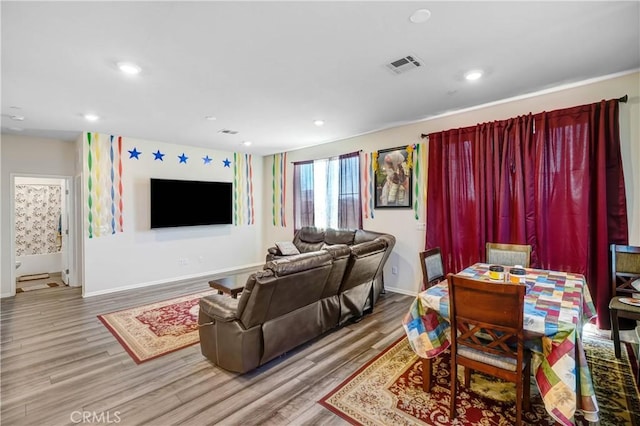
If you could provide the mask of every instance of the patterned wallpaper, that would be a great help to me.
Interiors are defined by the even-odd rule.
[[[58,235],[61,213],[61,185],[25,184],[16,184],[15,189],[15,223],[16,239],[15,243],[16,255],[26,255],[55,253],[60,250]]]

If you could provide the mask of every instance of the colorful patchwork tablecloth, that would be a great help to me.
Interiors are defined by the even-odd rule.
[[[580,338],[582,327],[596,313],[584,275],[546,270],[526,269],[526,284],[528,288],[525,296],[524,317],[524,330],[541,337],[531,339],[526,345],[533,351],[533,368],[537,385],[548,412],[557,422],[570,426],[576,409],[580,409],[588,421],[598,422],[598,408],[590,373]],[[409,341],[416,354],[424,358],[432,358],[449,347],[450,328],[449,323],[449,299],[447,282],[444,281],[420,293],[403,320],[403,325]],[[489,280],[489,264],[478,263],[465,269],[457,274],[475,279]]]

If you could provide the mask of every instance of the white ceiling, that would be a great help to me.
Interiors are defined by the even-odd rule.
[[[2,132],[74,140],[85,130],[192,146],[265,155],[328,142],[420,120],[440,114],[589,79],[640,68],[640,1],[503,2],[325,1],[151,2],[57,2],[2,1]],[[384,65],[407,55],[415,55],[423,66],[396,76]],[[136,61],[144,71],[134,78],[117,71],[116,61]],[[431,10],[431,19],[422,25],[409,22],[410,14],[421,7]],[[465,82],[462,75],[471,68],[483,68],[486,77],[474,83]],[[89,111],[99,115],[101,120],[90,124],[81,116]],[[236,135],[218,133],[222,128],[238,131]],[[315,119],[326,120],[323,128],[313,125]],[[254,143],[248,148],[239,144],[247,139]],[[11,120],[12,114],[25,117],[23,121]],[[216,116],[216,121],[207,121],[204,116]]]

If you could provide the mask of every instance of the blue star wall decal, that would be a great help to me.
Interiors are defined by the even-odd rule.
[[[165,154],[161,153],[158,149],[157,152],[153,153],[154,157],[155,157],[154,160],[158,160],[163,161],[163,158]]]
[[[183,153],[181,154],[183,155],[178,156],[179,160],[179,163],[185,163],[186,165],[188,157]]]
[[[213,158],[210,158],[208,155],[202,158],[204,162],[205,166],[207,164],[210,164],[212,162]]]
[[[130,159],[132,158],[139,159],[139,154],[140,156],[141,152],[137,151],[136,147],[134,147],[133,150],[128,150],[128,151],[130,155]]]
[[[224,167],[230,167],[230,163],[231,163],[229,159],[227,157],[224,161],[223,159]]]

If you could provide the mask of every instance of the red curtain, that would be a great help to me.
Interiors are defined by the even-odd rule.
[[[618,120],[618,100],[611,100],[589,105],[525,116],[465,128],[430,134],[427,203],[427,229],[426,248],[440,246],[447,272],[456,272],[485,258],[486,241],[532,245],[531,267],[574,272],[585,275],[598,313],[598,327],[609,329],[608,303],[612,293],[609,278],[609,243],[627,244],[628,239],[624,182],[620,152]]]

